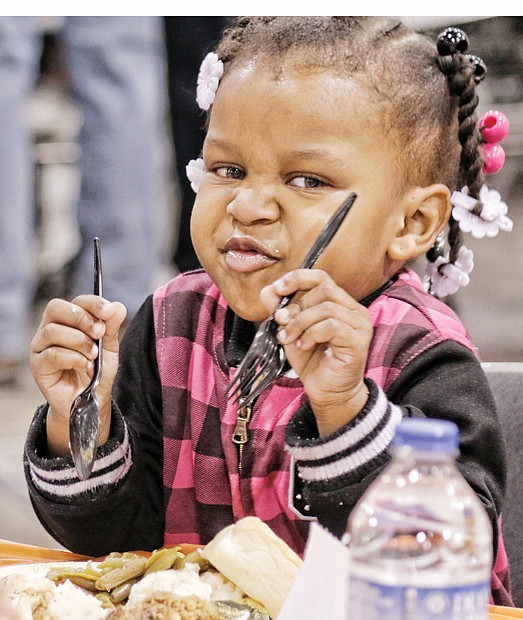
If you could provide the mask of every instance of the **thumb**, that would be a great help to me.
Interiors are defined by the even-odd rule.
[[[260,292],[260,300],[267,310],[269,314],[273,312],[281,300],[282,296],[277,294],[274,288],[274,283],[263,288]]]
[[[108,302],[107,317],[105,320],[105,332],[103,336],[103,343],[104,349],[114,352],[117,352],[119,348],[119,333],[127,315],[126,307],[121,302]]]

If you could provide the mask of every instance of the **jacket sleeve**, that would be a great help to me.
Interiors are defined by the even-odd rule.
[[[449,340],[438,344],[421,354],[409,364],[392,385],[387,395],[372,380],[366,380],[369,390],[369,398],[365,407],[355,419],[330,436],[319,437],[314,417],[307,403],[297,411],[287,430],[287,442],[295,467],[293,496],[295,509],[306,516],[313,515],[336,535],[341,536],[346,528],[348,516],[364,492],[390,461],[388,448],[396,427],[403,416],[440,418],[454,421],[460,429],[460,454],[458,458],[458,467],[485,507],[492,523],[495,546],[498,539],[498,519],[504,494],[506,471],[504,445],[494,399],[483,370],[473,353],[458,343]]]
[[[77,477],[71,457],[50,458],[47,452],[45,425],[47,404],[39,408],[30,427],[24,452],[24,467],[31,501],[36,514],[46,529],[60,544],[76,552],[96,556],[119,550],[152,550],[163,545],[164,518],[162,476],[163,459],[161,390],[156,361],[152,301],[151,297],[146,300],[128,328],[121,345],[120,366],[113,391],[112,423],[109,441],[99,447],[92,475],[83,482]]]

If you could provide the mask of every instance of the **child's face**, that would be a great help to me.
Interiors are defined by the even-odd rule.
[[[286,67],[278,80],[261,64],[234,70],[220,84],[213,106],[203,152],[206,170],[196,198],[191,225],[193,242],[202,265],[220,289],[234,311],[248,320],[261,321],[268,313],[259,300],[259,290],[298,266],[325,223],[352,190],[359,195],[346,220],[316,266],[327,271],[336,282],[356,299],[361,299],[385,282],[401,265],[388,257],[388,245],[403,227],[406,198],[398,197],[399,179],[394,169],[398,158],[373,115],[374,107],[367,92],[353,80],[342,79],[325,72],[296,72]]]

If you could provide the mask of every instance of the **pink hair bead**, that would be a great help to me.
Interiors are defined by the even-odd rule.
[[[481,118],[478,125],[484,141],[491,144],[498,143],[502,141],[508,134],[510,125],[507,117],[501,112],[494,110],[490,110]]]
[[[484,159],[483,170],[485,174],[495,174],[502,168],[505,162],[505,152],[502,146],[498,144],[487,143],[487,144],[482,145]]]

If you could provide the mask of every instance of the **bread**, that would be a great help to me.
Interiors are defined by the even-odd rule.
[[[203,548],[203,556],[226,577],[242,589],[247,595],[263,604],[272,619],[276,618],[297,576],[302,564],[301,558],[261,520],[256,517],[246,517],[223,529]]]

